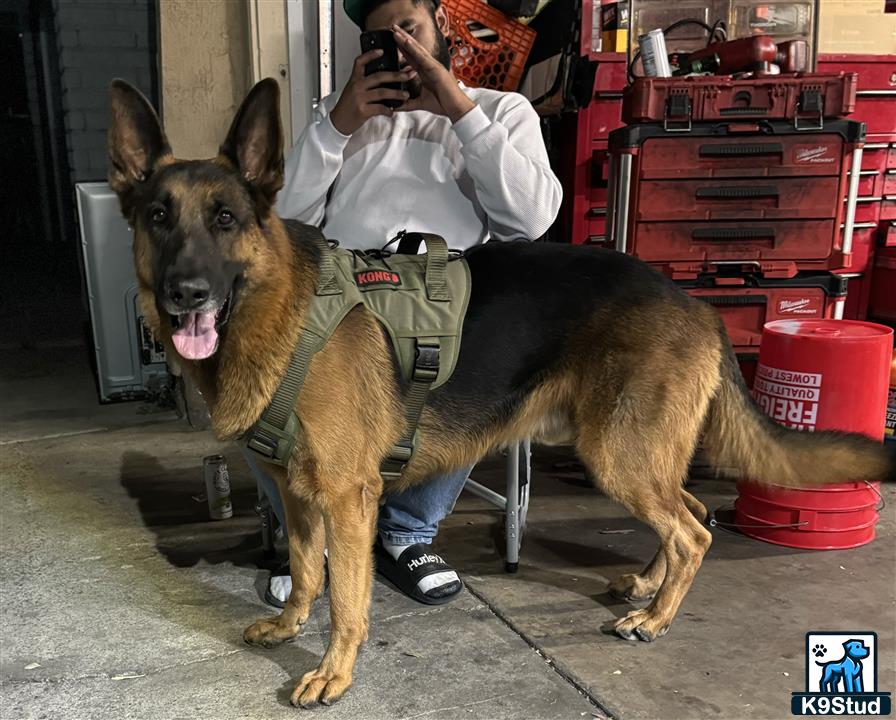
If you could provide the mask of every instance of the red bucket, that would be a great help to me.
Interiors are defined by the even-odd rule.
[[[805,431],[838,430],[864,434],[878,441],[883,438],[890,361],[893,350],[893,329],[867,322],[824,319],[820,320],[784,320],[767,323],[764,328],[753,389],[754,398],[763,410],[781,424]],[[879,483],[845,483],[810,489],[792,489],[775,486],[761,486],[743,479],[737,485],[739,496],[735,504],[735,521],[741,531],[750,537],[785,546],[809,549],[844,549],[863,545],[873,541],[878,517]]]

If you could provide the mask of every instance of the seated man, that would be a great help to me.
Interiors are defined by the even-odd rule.
[[[391,29],[398,45],[400,70],[364,76],[364,67],[382,51],[372,50],[355,59],[352,75],[341,93],[325,97],[286,161],[285,183],[278,198],[279,215],[322,227],[326,236],[351,249],[381,248],[402,230],[439,233],[452,249],[465,249],[488,240],[536,239],[543,235],[556,217],[561,201],[561,187],[550,168],[536,113],[525,98],[519,94],[464,87],[451,73],[447,40],[450,20],[438,0],[343,0],[346,13],[363,29]],[[436,535],[439,521],[450,513],[471,469],[465,469],[387,497],[378,519],[377,569],[409,596],[430,605],[446,602],[458,594],[462,586],[454,570],[426,548]],[[282,607],[290,591],[290,575],[273,575],[267,595],[268,602]],[[275,483],[255,466],[282,524],[284,519]],[[403,103],[395,111],[380,102],[389,99]],[[404,89],[385,88],[384,83],[402,82]]]

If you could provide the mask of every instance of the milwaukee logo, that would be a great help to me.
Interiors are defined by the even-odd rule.
[[[795,155],[795,162],[800,163],[827,163],[834,162],[835,158],[828,155],[829,146],[820,146],[797,148]]]
[[[817,310],[813,307],[811,298],[801,298],[797,299],[783,299],[778,302],[778,310],[779,314],[816,314]]]
[[[354,275],[356,284],[361,288],[377,285],[386,285],[396,287],[401,286],[401,279],[399,274],[394,272],[383,270],[367,270],[356,272]]]
[[[443,560],[440,556],[433,554],[424,554],[411,560],[407,565],[409,571],[412,571],[416,568],[430,563],[439,564],[445,564]]]

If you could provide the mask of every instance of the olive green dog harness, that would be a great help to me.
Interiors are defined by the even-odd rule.
[[[462,328],[470,293],[470,275],[467,263],[461,254],[450,254],[443,238],[430,234],[413,233],[404,235],[400,249],[425,241],[426,254],[393,254],[382,251],[351,251],[340,249],[319,235],[315,240],[320,253],[320,265],[315,292],[307,309],[303,329],[285,375],[270,404],[255,425],[244,437],[245,445],[268,462],[286,466],[303,429],[293,410],[311,359],[325,344],[350,310],[362,304],[377,317],[389,334],[397,357],[401,374],[408,388],[405,400],[406,430],[380,466],[384,480],[398,479],[413,455],[416,445],[416,431],[428,391],[445,383],[454,372],[460,345]]]

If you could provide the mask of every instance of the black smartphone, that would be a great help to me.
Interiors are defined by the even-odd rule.
[[[365,76],[384,71],[396,72],[399,70],[397,45],[391,30],[375,30],[361,33],[360,40],[362,54],[378,48],[384,52],[381,56],[368,63],[365,67]],[[397,108],[403,103],[399,100],[387,99],[379,102],[393,109]],[[399,90],[403,90],[403,82],[392,82],[384,83],[381,87]]]

